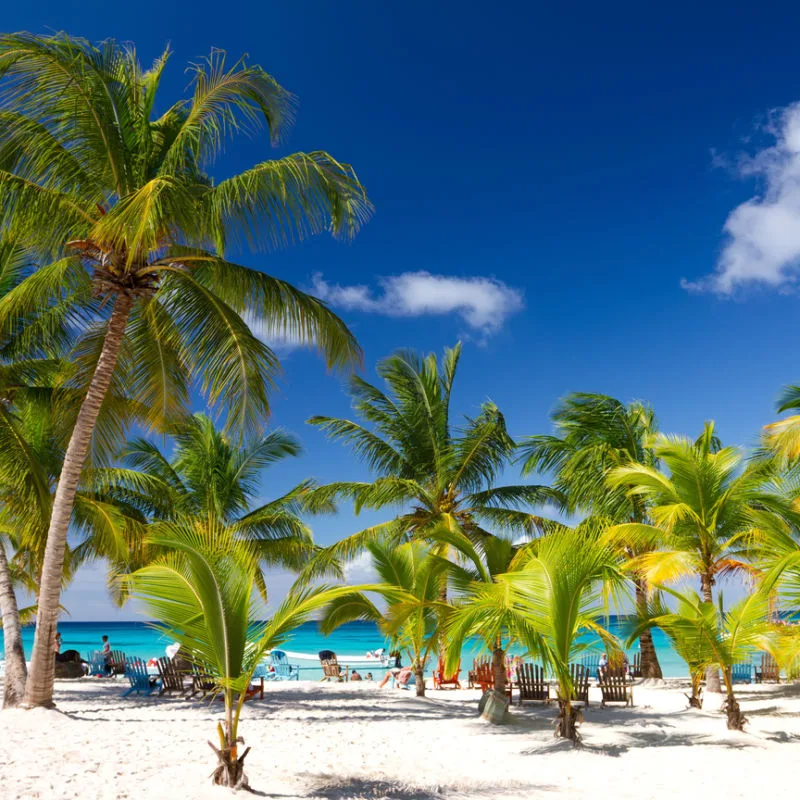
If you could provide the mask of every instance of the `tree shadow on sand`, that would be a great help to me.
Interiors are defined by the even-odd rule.
[[[551,786],[526,784],[517,786],[506,784],[494,786],[482,785],[474,788],[473,792],[453,787],[444,786],[424,787],[398,781],[374,780],[357,776],[346,777],[325,775],[314,776],[316,784],[309,787],[306,797],[311,798],[324,798],[330,800],[441,800],[461,798],[468,798],[473,794],[495,798],[501,798],[506,795],[520,796],[520,793],[531,796],[538,791],[555,791],[556,787]]]

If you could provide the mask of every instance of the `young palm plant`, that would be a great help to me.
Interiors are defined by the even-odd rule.
[[[733,690],[732,669],[735,663],[752,658],[753,651],[764,646],[771,637],[771,629],[768,620],[769,598],[765,592],[757,592],[742,600],[726,612],[692,592],[681,593],[661,586],[660,588],[678,601],[674,612],[665,606],[660,596],[654,597],[646,617],[637,622],[637,630],[646,627],[659,627],[667,635],[676,651],[687,662],[692,680],[693,693],[689,705],[700,707],[699,677],[709,668],[722,671],[726,694],[726,699],[723,708],[727,715],[727,727],[732,730],[742,730],[746,721]]]
[[[263,568],[277,565],[298,570],[318,551],[309,528],[301,514],[333,510],[330,503],[321,504],[313,495],[314,481],[304,481],[277,498],[255,505],[263,469],[302,452],[298,439],[278,428],[239,446],[205,414],[198,413],[169,427],[175,447],[169,458],[155,445],[143,438],[132,439],[123,450],[123,466],[88,470],[87,475],[101,498],[111,498],[117,504],[139,513],[150,523],[179,519],[189,516],[206,518],[224,526],[235,539],[248,542]],[[140,547],[113,566],[119,574],[134,569],[161,554],[151,547]],[[259,568],[255,577],[262,596],[266,599],[266,586],[263,572]]]
[[[625,487],[631,495],[642,498],[647,504],[650,523],[630,523],[615,525],[609,532],[610,540],[635,549],[642,553],[632,559],[632,565],[654,583],[663,584],[691,576],[699,579],[704,603],[713,604],[713,588],[720,577],[735,574],[754,575],[754,568],[748,559],[749,543],[765,525],[773,528],[778,520],[794,518],[791,504],[767,488],[764,467],[756,462],[744,467],[742,454],[734,447],[719,447],[713,423],[706,423],[703,434],[695,441],[680,437],[658,436],[653,443],[653,449],[666,471],[643,465],[629,465],[616,468],[608,475],[611,487]],[[721,688],[717,669],[712,664],[706,674],[706,690],[719,692]]]
[[[410,542],[397,546],[388,541],[374,541],[366,545],[380,583],[371,586],[371,591],[378,593],[386,605],[384,610],[379,609],[363,592],[353,591],[336,598],[326,608],[320,622],[321,633],[327,635],[341,625],[356,620],[373,621],[393,643],[393,649],[405,650],[409,656],[415,673],[416,695],[422,697],[425,693],[424,670],[432,651],[436,648],[440,622],[447,605],[440,600],[442,578],[448,567],[448,562],[430,553],[422,542]]]
[[[577,730],[580,720],[579,710],[573,705],[575,694],[569,664],[582,652],[600,642],[613,653],[620,650],[620,642],[601,624],[608,607],[606,600],[610,593],[621,591],[625,580],[616,552],[602,541],[597,525],[590,519],[573,529],[562,526],[520,549],[509,565],[509,571],[495,576],[491,582],[481,581],[463,587],[463,597],[456,603],[447,623],[448,649],[448,670],[456,664],[462,644],[468,636],[477,635],[486,638],[503,629],[509,631],[531,656],[538,657],[556,677],[559,712],[556,722],[556,735],[577,742],[581,741]]]
[[[520,445],[523,461],[523,475],[535,472],[554,473],[554,486],[567,498],[570,512],[583,512],[618,523],[643,523],[648,521],[646,502],[639,495],[631,495],[622,487],[609,488],[606,479],[611,469],[621,466],[637,464],[653,468],[657,467],[657,458],[651,446],[652,437],[657,431],[657,422],[652,408],[640,402],[625,404],[614,398],[602,394],[572,393],[559,403],[552,415],[555,431],[553,435],[537,435],[522,439]],[[650,630],[643,629],[640,638],[642,677],[660,679],[662,673]],[[634,571],[633,579],[637,609],[646,610],[648,597],[647,579],[641,571]],[[628,546],[623,549],[629,559],[641,553],[641,549]]]
[[[494,486],[494,482],[514,452],[515,445],[507,431],[504,417],[492,402],[484,402],[477,417],[464,419],[459,427],[451,417],[451,397],[461,352],[461,345],[446,350],[440,362],[433,353],[425,357],[410,351],[398,352],[380,362],[376,370],[387,386],[386,392],[356,376],[350,379],[350,392],[359,421],[319,416],[308,420],[332,438],[346,445],[375,472],[373,482],[335,482],[319,489],[321,497],[352,498],[357,513],[363,509],[380,510],[392,507],[400,512],[391,519],[344,538],[315,559],[311,573],[324,571],[339,560],[351,559],[362,551],[368,542],[387,536],[397,541],[405,537],[429,541],[437,554],[446,556],[453,551],[446,534],[462,534],[479,548],[491,535],[489,529],[528,534],[546,524],[542,518],[531,513],[531,509],[546,502],[560,502],[560,495],[547,487],[528,485]],[[446,587],[443,582],[442,599],[446,600]]]
[[[249,545],[238,540],[230,531],[213,519],[187,517],[175,522],[165,522],[153,527],[148,535],[150,543],[166,553],[158,560],[124,578],[132,595],[142,600],[160,630],[177,641],[193,662],[213,677],[216,689],[224,701],[224,719],[218,726],[219,748],[210,743],[219,760],[213,775],[213,783],[238,789],[249,788],[243,766],[250,747],[240,753],[239,721],[253,673],[268,651],[284,642],[290,632],[343,592],[353,591],[350,587],[329,588],[321,587],[290,593],[267,622],[259,621],[260,606],[254,601],[258,560]]]
[[[23,33],[0,35],[0,190],[3,196],[0,225],[36,252],[38,268],[0,302],[0,338],[13,331],[19,318],[69,299],[74,306],[73,321],[82,334],[76,358],[81,386],[87,387],[67,449],[51,515],[30,677],[26,694],[27,705],[52,705],[53,646],[67,536],[76,490],[101,408],[115,380],[148,409],[147,422],[154,427],[185,406],[194,381],[212,404],[226,406],[229,425],[251,431],[269,410],[268,393],[280,364],[274,352],[252,332],[243,314],[259,319],[270,333],[318,345],[330,366],[351,365],[361,354],[349,330],[322,302],[275,278],[229,261],[225,254],[240,242],[259,250],[327,230],[344,237],[354,236],[372,208],[353,170],[324,152],[300,153],[264,163],[216,182],[207,171],[230,137],[265,125],[275,143],[292,121],[293,97],[261,68],[241,60],[231,65],[221,50],[191,67],[192,95],[169,104],[158,89],[170,54],[166,52],[145,71],[133,47],[108,40],[98,45],[60,33],[49,37]]]

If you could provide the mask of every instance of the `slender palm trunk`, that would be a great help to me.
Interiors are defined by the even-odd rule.
[[[691,690],[691,695],[687,695],[689,702],[689,707],[701,709],[703,704],[702,691],[702,686],[703,674],[702,673],[690,672]]]
[[[425,697],[424,662],[420,659],[416,659],[414,663],[415,678],[416,684],[416,697]]]
[[[24,704],[28,707],[38,706],[53,707],[54,657],[54,644],[59,608],[67,535],[79,480],[90,446],[97,419],[111,382],[133,303],[133,296],[119,293],[116,299],[96,368],[78,415],[66,452],[54,500],[48,533],[38,597],[38,610],[31,668],[26,687]]]
[[[559,738],[565,738],[579,745],[581,738],[577,729],[582,718],[580,710],[572,705],[571,695],[559,692],[557,700],[559,708],[559,713],[557,718],[555,735]]]
[[[506,686],[506,678],[505,653],[501,646],[500,642],[498,641],[493,652],[494,687],[495,691],[504,695]]]
[[[653,641],[651,629],[647,629],[641,633],[639,639],[641,658],[642,678],[662,679],[663,675]],[[642,617],[646,614],[649,591],[646,578],[640,576],[635,579],[635,592],[637,609]]]
[[[711,666],[706,669],[706,691],[720,693],[722,692],[719,673],[717,666]],[[704,573],[701,577],[701,590],[704,601],[709,603],[713,603],[713,594],[712,590],[713,582],[713,578],[709,573]]]
[[[3,708],[15,707],[21,703],[24,697],[27,674],[27,670],[22,642],[19,611],[13,586],[9,564],[2,541],[0,541],[0,611],[2,615],[6,666],[5,673]]]

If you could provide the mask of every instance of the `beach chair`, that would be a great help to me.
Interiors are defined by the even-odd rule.
[[[600,655],[597,654],[585,655],[581,660],[581,664],[588,670],[589,675],[599,679],[599,675]]]
[[[573,700],[582,703],[588,707],[589,705],[589,683],[590,673],[588,668],[582,664],[570,663],[570,673],[573,686],[574,696]]]
[[[127,691],[123,693],[122,697],[126,697],[133,693],[149,695],[158,688],[158,682],[156,678],[152,677],[148,674],[146,663],[136,657],[126,663],[126,670],[125,674],[130,683],[130,687]]]
[[[333,651],[327,650],[319,651],[319,656],[323,674],[322,681],[327,681],[334,680],[339,682],[348,680],[348,670],[347,666],[341,667],[338,663],[336,655]]]
[[[261,662],[256,667],[251,677],[250,685],[245,699],[253,699],[257,694],[263,701],[264,695],[264,688],[265,680],[269,679],[269,675],[273,674],[268,671],[268,667],[265,662]]]
[[[491,662],[488,660],[479,664],[475,669],[475,677],[474,682],[484,693],[495,688],[494,668]],[[505,689],[505,695],[510,704],[512,700],[512,689],[511,685],[507,683]]]
[[[517,668],[517,679],[519,692],[518,705],[522,705],[523,701],[539,701],[550,702],[549,690],[549,686],[545,678],[545,672],[543,667],[537,664],[523,663]]]
[[[87,661],[89,669],[89,676],[107,676],[108,674],[105,658],[101,651],[95,650],[90,653]]]
[[[760,667],[755,667],[755,683],[762,683],[771,682],[780,683],[780,670],[774,658],[766,652],[762,655]]]
[[[126,667],[126,655],[121,651],[115,650],[111,652],[111,676],[125,675]]]
[[[751,683],[752,679],[752,662],[739,662],[732,665],[731,670],[731,678],[733,683]]]
[[[601,707],[605,707],[607,703],[614,702],[621,702],[628,706],[633,706],[633,685],[628,679],[624,670],[604,669],[598,673],[598,680],[602,695]]]
[[[630,676],[633,678],[642,678],[641,653],[637,652],[634,656],[631,668],[630,669]]]
[[[490,659],[483,657],[481,658],[477,658],[473,661],[473,665],[472,669],[468,671],[468,688],[470,689],[475,688],[477,672],[484,664],[490,663]]]
[[[194,698],[199,693],[202,699],[211,694],[215,694],[217,687],[216,683],[213,677],[202,668],[197,666],[191,676],[192,680],[192,684],[190,698]]]
[[[179,670],[174,662],[166,657],[162,657],[157,660],[157,666],[161,681],[161,685],[159,694],[163,694],[176,692],[183,695],[187,689],[185,682],[186,673]]]
[[[452,686],[457,689],[461,689],[459,678],[461,667],[460,661],[455,671],[449,675],[445,674],[444,664],[444,660],[440,655],[437,667],[433,673],[433,685],[434,689],[441,689],[447,686]]]
[[[285,652],[278,650],[271,651],[271,665],[273,669],[271,676],[271,680],[299,680],[299,666],[290,664],[287,656]]]

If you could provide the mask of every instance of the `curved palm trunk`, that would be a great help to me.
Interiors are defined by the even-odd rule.
[[[38,597],[38,608],[33,653],[25,694],[25,705],[29,707],[38,706],[53,707],[54,657],[54,644],[59,608],[67,535],[79,480],[85,462],[100,409],[109,389],[134,299],[128,294],[119,294],[109,321],[101,353],[86,395],[81,406],[66,452],[54,500],[48,533]]]
[[[5,674],[3,708],[15,707],[22,702],[25,691],[27,670],[21,636],[21,630],[18,605],[14,591],[9,564],[2,541],[0,541],[0,610],[2,614],[6,665]]]
[[[663,675],[653,641],[651,629],[647,629],[641,633],[639,640],[641,656],[641,669],[643,678],[663,679]],[[644,577],[636,577],[635,582],[636,605],[641,616],[645,615],[647,611],[647,603],[649,592],[647,581]]]
[[[710,692],[722,693],[719,672],[717,666],[711,666],[706,669],[706,690]],[[704,601],[709,603],[713,603],[713,594],[712,589],[713,581],[713,577],[707,573],[701,575],[701,590]]]

